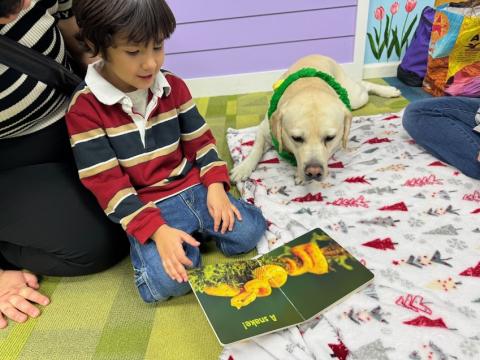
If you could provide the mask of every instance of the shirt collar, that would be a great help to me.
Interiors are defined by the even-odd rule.
[[[91,91],[100,102],[106,105],[113,105],[117,103],[121,103],[124,98],[128,97],[124,92],[117,88],[100,75],[100,70],[103,65],[103,60],[98,61],[89,65],[86,73],[85,81]],[[154,82],[150,88],[153,95],[159,98],[164,95],[168,97],[171,91],[171,87],[164,75],[160,70],[155,78]]]

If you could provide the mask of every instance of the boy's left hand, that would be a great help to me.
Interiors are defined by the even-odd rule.
[[[214,183],[209,185],[207,193],[207,206],[210,214],[214,221],[214,231],[218,231],[221,223],[221,233],[224,234],[227,230],[232,232],[236,216],[238,220],[242,220],[240,212],[230,201],[225,191],[222,183]]]

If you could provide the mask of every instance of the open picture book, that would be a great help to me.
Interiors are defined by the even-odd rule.
[[[208,265],[188,271],[189,283],[220,343],[224,345],[282,329],[302,322],[317,316],[345,297],[368,284],[375,277],[371,272],[321,229],[317,228],[293,240],[274,250],[255,259]]]

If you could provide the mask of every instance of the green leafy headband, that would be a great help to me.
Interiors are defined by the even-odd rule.
[[[291,74],[283,80],[274,84],[274,91],[270,100],[269,108],[267,114],[269,121],[271,116],[276,110],[281,97],[285,91],[292,83],[301,78],[312,77],[317,77],[325,81],[329,86],[335,90],[340,99],[350,111],[352,110],[346,89],[339,84],[331,75],[313,68],[303,68]],[[296,167],[296,159],[292,153],[285,151],[279,151],[279,143],[271,131],[272,143],[279,155],[281,157]]]

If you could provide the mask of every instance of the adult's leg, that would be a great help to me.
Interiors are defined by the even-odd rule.
[[[480,150],[480,134],[474,131],[475,123],[475,115],[480,105],[480,99],[459,97],[444,97],[440,98],[431,98],[417,101],[408,105],[403,116],[403,126],[416,142],[434,156],[458,169],[466,175],[473,178],[480,179],[480,164],[478,157]]]
[[[15,267],[27,269],[37,274],[60,276],[71,276],[88,274],[101,271],[113,265],[128,253],[128,244],[125,234],[119,225],[114,224],[107,218],[94,198],[80,183],[75,172],[69,165],[60,163],[46,163],[0,172],[0,197],[4,211],[0,217],[0,251],[5,259]]]
[[[60,121],[36,133],[17,138],[0,140],[0,201],[3,209],[0,218],[0,268],[24,268],[38,274],[63,276],[82,275],[100,271],[114,264],[128,253],[128,243],[122,229],[109,221],[93,197],[81,184],[73,164],[68,138],[64,123]]]

